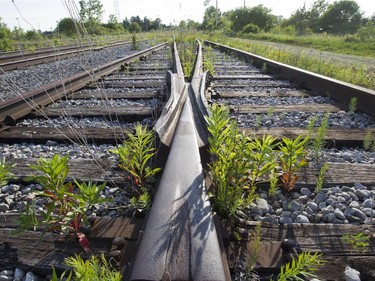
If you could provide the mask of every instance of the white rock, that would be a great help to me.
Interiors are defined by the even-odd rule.
[[[360,272],[348,266],[345,268],[344,277],[345,281],[361,281],[360,276]]]
[[[25,276],[25,272],[21,269],[20,268],[16,268],[15,270],[14,277],[14,281],[22,281]]]

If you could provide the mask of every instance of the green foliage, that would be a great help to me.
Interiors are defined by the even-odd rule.
[[[215,55],[213,51],[212,47],[208,46],[210,47],[205,47],[204,51],[204,55],[203,66],[206,71],[208,71],[211,76],[214,75],[215,71],[214,67],[215,61]]]
[[[256,265],[257,260],[259,256],[260,245],[261,239],[261,223],[257,224],[251,238],[250,245],[250,252],[248,253],[247,262],[247,274],[249,275],[251,271],[253,271]]]
[[[58,32],[66,35],[67,36],[72,37],[76,34],[77,34],[75,21],[71,18],[64,18],[60,20],[57,25],[57,30]]]
[[[101,280],[110,281],[121,281],[122,277],[121,273],[113,269],[109,262],[105,258],[103,253],[100,258],[93,256],[89,259],[85,261],[80,256],[76,255],[73,257],[69,257],[65,259],[65,264],[73,269],[75,277],[75,280],[86,281],[103,281]]]
[[[271,10],[262,5],[258,5],[252,8],[244,7],[238,8],[230,12],[228,16],[232,22],[232,27],[234,31],[240,31],[250,24],[257,27],[262,30],[268,31],[273,27],[276,22],[276,16],[271,14]]]
[[[329,165],[328,163],[324,163],[321,167],[319,171],[319,174],[316,181],[315,191],[316,193],[320,192],[323,186],[324,180],[326,176],[327,170],[328,172]]]
[[[79,230],[82,221],[85,219],[88,208],[93,205],[109,201],[100,197],[101,192],[105,189],[106,182],[99,186],[90,182],[88,184],[84,182],[82,183],[75,182],[79,190],[74,190],[74,185],[66,180],[69,172],[68,161],[68,155],[61,157],[56,154],[50,159],[46,159],[42,158],[38,160],[36,165],[29,165],[32,169],[39,172],[25,179],[35,181],[43,186],[43,191],[37,193],[37,195],[47,198],[42,210],[38,211],[40,216],[37,216],[34,201],[26,206],[26,210],[20,217],[20,227],[14,232],[17,233],[32,228],[36,228],[40,226],[44,227],[44,231],[57,231],[65,235],[72,234],[82,235]]]
[[[67,272],[68,271],[64,271],[62,275],[59,277],[58,277],[55,269],[52,265],[52,279],[51,277],[50,281],[71,281],[72,279],[73,270],[72,272],[71,270],[69,274],[66,278],[65,275]]]
[[[79,3],[80,7],[80,11],[79,12],[82,20],[86,23],[99,23],[104,13],[103,5],[100,0],[80,0]]]
[[[136,208],[138,209],[145,210],[149,210],[151,207],[151,197],[150,193],[146,191],[138,197],[132,197],[130,200],[131,205]]]
[[[285,191],[290,192],[294,188],[297,178],[296,173],[302,168],[308,165],[306,158],[306,146],[308,142],[309,138],[302,138],[302,136],[298,136],[295,140],[284,137],[279,145],[280,153],[279,157],[281,164],[282,173],[280,179],[283,187]]]
[[[272,106],[270,106],[267,112],[268,119],[269,118],[271,118],[274,112],[274,107]]]
[[[312,158],[318,160],[319,156],[325,145],[326,131],[328,127],[328,123],[329,113],[325,113],[324,117],[323,117],[320,125],[318,128],[314,138],[313,138],[311,142],[312,150]]]
[[[255,116],[255,120],[254,125],[256,128],[260,127],[262,120],[262,115],[258,114]]]
[[[230,120],[229,109],[214,104],[211,108],[211,115],[207,120],[209,134],[209,151],[211,156],[210,171],[210,176],[212,184],[211,192],[214,209],[223,216],[231,216],[246,203],[250,203],[255,197],[256,186],[261,180],[265,180],[265,176],[275,168],[276,164],[273,149],[276,145],[275,138],[268,136],[263,136],[261,140],[256,138],[250,139],[243,134],[239,133],[235,122]]]
[[[142,29],[140,25],[136,22],[132,22],[129,26],[129,28],[128,28],[131,33],[138,33],[142,31]]]
[[[154,146],[155,139],[153,130],[148,131],[148,127],[146,126],[142,129],[142,125],[138,123],[135,128],[135,134],[129,133],[127,135],[127,139],[117,148],[110,151],[113,153],[119,155],[119,167],[124,170],[127,174],[126,176],[130,176],[135,187],[133,190],[137,197],[148,191],[147,182],[160,171],[160,168],[154,168],[152,164],[152,157],[156,154],[156,150]]]
[[[363,143],[363,145],[364,149],[368,151],[373,150],[375,150],[374,147],[375,149],[375,141],[374,139],[371,131],[368,131],[365,136]]]
[[[285,266],[281,267],[281,271],[279,275],[277,280],[280,281],[294,280],[301,281],[306,280],[303,278],[314,278],[316,277],[314,273],[317,271],[317,267],[322,265],[326,262],[321,258],[323,255],[318,253],[312,254],[309,252],[302,252],[297,259],[293,258],[291,263],[287,263]]]
[[[270,188],[269,186],[268,195],[270,196],[274,196],[279,187],[279,176],[275,169],[272,171],[271,172],[269,178]]]
[[[308,133],[309,138],[310,137],[312,136],[314,132],[314,128],[317,120],[319,118],[316,116],[312,116],[309,120],[309,122],[306,129],[307,129]]]
[[[363,232],[358,232],[360,233],[344,235],[342,237],[343,242],[353,249],[358,252],[365,253],[368,251],[368,250],[370,239],[369,235],[367,235]]]
[[[357,109],[358,99],[355,97],[354,97],[350,99],[348,107],[349,111],[349,112],[353,114]]]
[[[247,140],[243,134],[239,134],[235,122],[230,121],[229,112],[227,108],[214,104],[211,109],[212,114],[208,120],[208,130],[210,134],[209,139],[209,151],[211,156],[210,173],[210,177],[212,182],[212,186],[211,190],[213,202],[213,207],[217,212],[226,217],[232,215],[244,205],[244,188],[248,179],[249,164],[241,154],[246,150]]]
[[[0,186],[6,185],[10,179],[11,179],[15,176],[9,171],[16,165],[14,164],[12,165],[6,164],[5,158],[4,157],[1,161],[0,159]]]
[[[279,144],[274,137],[269,135],[265,135],[260,139],[254,138],[248,141],[248,148],[246,151],[248,155],[250,167],[250,189],[255,191],[256,184],[263,176],[268,174],[275,169],[276,165],[276,157],[274,152],[274,148]]]
[[[136,33],[132,33],[132,50],[140,50],[140,45],[138,41],[137,42],[137,38]]]
[[[252,23],[250,23],[246,25],[242,28],[241,32],[244,34],[249,33],[259,33],[260,31],[259,27],[256,25]]]
[[[355,1],[351,0],[341,0],[329,5],[327,9],[324,13],[319,20],[319,23],[325,32],[335,34],[349,34],[357,32],[361,25],[362,19],[362,14],[359,6]]]
[[[178,49],[181,62],[183,69],[184,75],[186,80],[190,81],[193,74],[195,62],[196,60],[196,50],[197,46],[195,40],[195,38],[191,37],[182,37],[182,34],[178,42]]]

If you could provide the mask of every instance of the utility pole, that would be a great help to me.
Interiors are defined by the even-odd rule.
[[[120,21],[120,15],[119,8],[119,4],[118,0],[114,0],[114,14],[116,19],[117,17],[117,21]]]
[[[218,0],[216,0],[216,27],[218,24]]]

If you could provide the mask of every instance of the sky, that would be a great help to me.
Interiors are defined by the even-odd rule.
[[[63,18],[74,16],[79,9],[78,0],[0,0],[0,16],[2,20],[9,28],[20,27],[25,30],[39,29],[43,31],[51,31],[57,26],[57,22]],[[163,24],[173,24],[177,25],[182,20],[186,20],[190,19],[195,21],[202,22],[204,11],[205,11],[204,0],[101,0],[104,6],[104,15],[101,22],[107,22],[110,14],[116,15],[116,6],[121,22],[126,16],[129,20],[131,16],[147,17],[152,20],[160,18]],[[261,4],[272,10],[272,14],[279,16],[288,17],[305,3],[308,9],[316,0],[217,0],[219,9],[223,12],[244,6],[251,7]],[[361,10],[367,17],[375,15],[375,0],[356,0]],[[211,0],[210,5],[216,5],[216,0]],[[328,3],[333,3],[335,0],[327,0]]]

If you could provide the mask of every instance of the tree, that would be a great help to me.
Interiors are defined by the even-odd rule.
[[[100,0],[81,0],[79,1],[80,9],[80,15],[83,22],[91,24],[96,23],[100,23],[102,17],[104,12],[103,7],[103,6]]]
[[[209,6],[211,7],[206,8],[202,24],[202,28],[206,30],[209,30],[220,29],[220,24],[216,25],[216,18],[218,18],[218,22],[219,21],[221,17],[221,13],[219,9],[217,11],[216,8],[213,6]]]
[[[326,11],[321,17],[319,22],[321,27],[325,32],[335,34],[352,34],[356,33],[361,26],[362,19],[363,13],[361,13],[359,5],[355,1],[351,0],[341,0],[330,5]]]
[[[262,5],[259,5],[252,8],[244,7],[238,8],[229,14],[230,19],[233,25],[232,26],[234,31],[241,31],[245,26],[249,24],[253,24],[257,26],[262,30],[269,31],[273,27],[277,20],[277,17],[271,14],[271,10],[267,8]]]
[[[142,31],[142,29],[140,25],[136,22],[132,22],[129,27],[129,31],[133,33],[137,33]]]
[[[0,16],[0,49],[3,50],[10,50],[11,48],[11,32],[8,28],[6,24],[2,22],[2,18]]]
[[[312,6],[308,12],[307,16],[308,20],[308,27],[315,32],[320,32],[321,30],[321,28],[318,23],[320,19],[327,9],[328,5],[328,2],[327,4],[326,0],[318,0],[314,2]]]
[[[57,27],[58,32],[64,34],[69,37],[74,36],[72,35],[76,34],[76,28],[74,20],[71,18],[63,18],[58,22]]]

